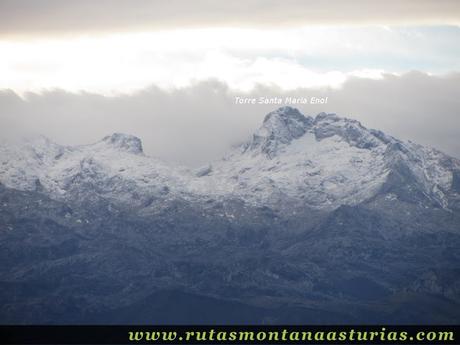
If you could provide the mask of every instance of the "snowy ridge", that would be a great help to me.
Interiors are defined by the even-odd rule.
[[[1,182],[8,187],[23,190],[37,190],[37,184],[55,198],[83,199],[94,193],[126,203],[141,203],[152,195],[161,195],[169,192],[171,188],[185,190],[183,179],[179,169],[170,167],[158,160],[144,155],[140,139],[131,135],[117,133],[106,137],[94,144],[71,147],[60,146],[44,138],[29,140],[15,146],[1,146],[0,151],[1,162],[0,170]]]
[[[430,201],[448,209],[448,196],[451,192],[453,172],[460,169],[459,161],[436,150],[410,143],[405,143],[379,131],[365,128],[358,121],[340,117],[335,114],[320,113],[315,118],[303,116],[298,110],[290,107],[283,107],[267,115],[261,127],[246,144],[230,153],[225,160],[215,163],[209,173],[201,177],[202,184],[197,183],[196,192],[208,186],[209,194],[224,196],[233,195],[257,204],[275,206],[289,199],[293,199],[304,205],[315,208],[335,208],[343,204],[354,205],[370,199],[383,190],[390,174],[400,173],[401,165],[411,172],[404,183],[413,183]]]
[[[379,131],[365,128],[357,121],[340,117],[335,114],[320,113],[315,117],[304,116],[295,108],[283,107],[268,114],[262,125],[247,143],[231,151],[226,158],[196,171],[168,165],[143,153],[141,140],[135,136],[118,133],[108,136],[95,144],[71,147],[58,145],[43,137],[37,137],[14,144],[0,144],[0,182],[8,187],[23,190],[39,190],[59,199],[85,200],[94,196],[101,196],[120,203],[147,207],[153,198],[182,198],[192,201],[210,197],[218,199],[239,198],[250,204],[280,208],[285,204],[294,202],[300,206],[323,209],[333,209],[343,205],[355,205],[385,193],[397,198],[403,196],[415,202],[423,202],[417,195],[422,195],[427,201],[447,209],[451,198],[458,198],[458,190],[453,187],[454,175],[460,171],[460,162],[436,150],[398,140]],[[418,197],[410,199],[412,193]]]

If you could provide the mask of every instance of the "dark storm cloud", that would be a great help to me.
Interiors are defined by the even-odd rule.
[[[328,96],[328,105],[306,105],[298,107],[307,115],[314,115],[322,111],[333,112],[359,120],[366,126],[383,130],[394,136],[438,148],[460,158],[460,96],[460,73],[455,73],[442,77],[413,72],[399,77],[390,75],[381,80],[353,78],[347,81],[341,89],[333,90],[298,89],[294,91],[284,91],[268,87],[260,87],[247,94],[232,91],[224,84],[213,81],[200,83],[195,86],[174,91],[166,91],[156,88],[149,88],[139,93],[111,98],[87,93],[75,94],[59,91],[28,95],[25,101],[9,90],[0,92],[0,136],[15,135],[26,132],[35,132],[43,134],[62,144],[84,144],[94,142],[113,132],[124,132],[134,134],[142,138],[147,153],[165,159],[193,165],[199,165],[222,156],[230,146],[246,140],[261,123],[265,114],[279,105],[235,105],[235,96],[258,97],[295,97]]]
[[[58,34],[67,33],[143,30],[183,27],[224,26],[269,26],[309,24],[378,24],[386,25],[395,24],[433,24],[460,25],[460,2],[453,0],[409,0],[405,1],[395,0],[379,1],[357,0],[348,1],[338,0],[323,1],[291,0],[247,0],[243,1],[205,0],[186,1],[174,0],[97,0],[81,0],[77,1],[65,0],[0,0],[0,33],[10,35]]]

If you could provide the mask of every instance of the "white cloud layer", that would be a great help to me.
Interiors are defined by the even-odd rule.
[[[235,89],[248,90],[259,84],[276,86],[287,90],[303,87],[340,87],[350,75],[380,79],[383,73],[401,73],[413,69],[433,73],[444,73],[460,69],[460,47],[457,43],[460,39],[460,28],[449,27],[419,28],[398,28],[376,27],[351,28],[331,27],[300,27],[274,30],[266,29],[202,29],[170,30],[160,32],[115,34],[103,36],[58,39],[0,40],[0,88],[9,88],[19,93],[57,88],[74,92],[82,90],[107,95],[132,92],[153,84],[165,89],[188,86],[194,83],[212,78],[222,81]]]

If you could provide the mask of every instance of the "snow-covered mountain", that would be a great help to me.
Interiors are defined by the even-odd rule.
[[[0,150],[0,180],[5,186],[22,190],[33,190],[40,188],[55,199],[82,199],[96,195],[124,203],[139,205],[148,204],[152,197],[171,198],[182,198],[192,201],[210,197],[222,200],[229,198],[238,198],[252,205],[282,208],[283,203],[320,209],[334,209],[342,205],[356,205],[381,194],[390,199],[405,198],[424,205],[436,205],[443,208],[457,207],[460,161],[438,151],[408,142],[403,142],[381,132],[363,127],[359,122],[331,114],[321,113],[314,117],[304,116],[296,108],[282,107],[268,114],[261,126],[247,143],[231,151],[224,159],[195,171],[166,164],[157,159],[144,155],[140,138],[129,135],[116,133],[90,145],[71,147],[60,146],[43,137],[38,137],[21,142],[17,145],[1,145]]]
[[[0,309],[0,323],[153,323],[253,323],[434,323],[460,323],[460,161],[436,150],[396,139],[379,131],[368,129],[356,121],[325,113],[310,118],[289,106],[269,113],[261,126],[246,143],[231,150],[223,159],[195,170],[171,165],[144,154],[140,139],[127,134],[112,134],[93,144],[73,147],[59,145],[41,136],[0,145]]]
[[[80,200],[86,202],[86,199],[96,195],[123,203],[141,203],[153,195],[161,195],[167,193],[171,187],[182,192],[185,188],[184,180],[185,176],[180,169],[173,169],[159,160],[144,155],[140,138],[131,135],[115,133],[93,144],[73,147],[59,145],[42,136],[38,136],[19,141],[16,145],[5,145],[0,147],[0,182],[8,187],[23,190],[40,190],[59,200]]]
[[[397,197],[398,192],[389,187],[390,180],[398,174],[412,188],[414,193],[422,193],[428,202],[433,202],[445,208],[449,208],[449,198],[456,196],[457,190],[452,186],[460,168],[459,161],[433,149],[426,148],[409,142],[405,143],[381,132],[363,127],[358,121],[342,118],[334,114],[319,113],[315,118],[303,116],[296,108],[283,107],[267,115],[262,126],[246,144],[230,153],[226,159],[215,164],[206,176],[201,177],[203,184],[196,191],[205,186],[211,186],[209,193],[236,194],[255,203],[274,204],[282,202],[284,198],[290,198],[311,207],[324,208],[335,208],[341,205],[354,205],[369,199],[381,192],[389,193],[391,189],[395,194],[387,197]]]

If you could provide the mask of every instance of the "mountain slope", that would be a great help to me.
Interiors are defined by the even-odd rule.
[[[359,122],[339,117],[334,114],[319,113],[315,118],[305,117],[295,109],[288,107],[283,107],[267,115],[262,126],[246,144],[230,153],[226,159],[215,164],[205,176],[200,177],[202,184],[195,189],[198,191],[205,186],[211,186],[208,194],[233,194],[257,204],[278,205],[284,201],[293,200],[298,204],[309,207],[333,209],[343,205],[355,205],[370,199],[379,193],[386,193],[389,198],[406,197],[412,193],[413,201],[445,208],[455,207],[458,199],[458,190],[454,183],[460,171],[459,161],[433,149],[429,149],[412,143],[404,143],[381,132],[364,128]]]
[[[0,146],[0,182],[9,187],[27,191],[42,188],[56,199],[68,198],[79,199],[97,195],[127,204],[143,205],[148,204],[152,197],[182,197],[191,200],[212,197],[221,199],[240,198],[253,205],[273,207],[282,203],[321,209],[333,209],[343,205],[355,205],[370,199],[380,193],[386,193],[388,198],[401,198],[429,206],[436,205],[447,209],[458,206],[460,166],[459,161],[433,149],[429,149],[412,143],[405,143],[378,131],[366,129],[359,122],[324,113],[318,114],[315,118],[306,117],[294,108],[283,107],[267,115],[262,125],[247,143],[230,152],[225,159],[195,173],[184,168],[170,166],[156,159],[143,155],[141,140],[129,135],[116,133],[92,145],[72,147],[64,147],[53,143],[44,137],[22,143],[18,146]]]
[[[42,137],[0,146],[0,262],[0,323],[81,323],[180,322],[283,323],[460,323],[460,162],[438,151],[398,140],[381,132],[364,128],[359,122],[324,113],[307,118],[295,109],[283,107],[267,115],[261,127],[245,144],[230,151],[224,159],[197,170],[175,167],[145,155],[139,138],[124,134],[114,134],[90,145],[71,147],[58,145]],[[196,305],[200,305],[200,317],[195,317]]]
[[[116,133],[94,144],[74,147],[66,147],[58,145],[41,136],[21,142],[15,146],[2,146],[0,153],[1,160],[0,181],[6,186],[22,190],[41,190],[56,199],[63,200],[85,201],[100,197],[111,199],[116,203],[141,205],[149,202],[153,196],[167,197],[170,192],[182,193],[185,189],[184,177],[177,171],[158,160],[144,155],[140,139],[131,135]]]

